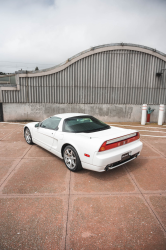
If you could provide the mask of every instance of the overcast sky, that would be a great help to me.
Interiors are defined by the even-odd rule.
[[[111,43],[119,43],[119,42],[140,44],[154,48],[166,54],[166,0],[0,0],[0,72],[13,72],[21,68],[30,70],[38,66],[39,69],[51,67],[62,62],[76,54],[93,46]]]

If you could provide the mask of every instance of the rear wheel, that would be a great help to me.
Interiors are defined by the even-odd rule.
[[[32,143],[33,145],[33,143],[30,131],[27,127],[24,132],[24,136],[27,143],[31,145]]]
[[[80,161],[77,151],[71,146],[69,145],[65,147],[63,153],[63,157],[66,167],[70,170],[74,172],[80,171],[82,168],[81,161]]]

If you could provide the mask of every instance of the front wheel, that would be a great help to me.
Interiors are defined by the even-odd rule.
[[[81,161],[80,161],[77,151],[71,146],[69,145],[65,147],[63,153],[63,157],[66,167],[70,170],[74,172],[80,171],[82,168]]]
[[[30,131],[27,127],[24,132],[24,136],[27,143],[31,145],[32,143],[33,145],[33,143]]]

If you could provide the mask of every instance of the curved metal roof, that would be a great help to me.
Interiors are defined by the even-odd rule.
[[[75,62],[87,56],[97,53],[110,50],[116,50],[120,49],[137,51],[147,53],[151,55],[155,56],[165,61],[166,61],[166,54],[163,53],[155,49],[145,46],[136,44],[126,43],[112,43],[110,44],[106,44],[93,47],[92,47],[77,54],[69,58],[65,61],[53,67],[37,71],[26,72],[28,73],[26,74],[18,74],[22,77],[24,77],[28,75],[28,77],[35,76],[39,76],[43,75],[52,74],[62,70],[70,65]]]
[[[71,60],[76,57],[85,53],[89,51],[94,50],[101,48],[108,47],[119,46],[123,46],[121,47],[125,46],[136,47],[146,49],[150,51],[155,52],[161,55],[166,57],[166,54],[163,53],[157,50],[146,46],[134,44],[128,43],[112,43],[110,44],[106,44],[93,47],[91,47],[91,48],[81,52],[68,59],[69,60]]]

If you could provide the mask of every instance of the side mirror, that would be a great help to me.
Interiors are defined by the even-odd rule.
[[[59,129],[58,125],[55,129],[57,131]]]
[[[39,123],[38,123],[34,125],[36,126],[34,127],[39,127]]]
[[[42,123],[40,122],[36,124],[35,123],[35,127],[40,127]]]

